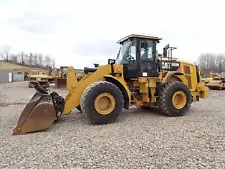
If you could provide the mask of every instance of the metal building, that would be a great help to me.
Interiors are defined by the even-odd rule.
[[[23,81],[24,81],[24,73],[17,72],[19,73],[17,74],[12,74],[12,82]]]
[[[10,82],[11,79],[12,81],[12,74],[11,74],[7,72],[0,72],[0,83],[5,83]]]
[[[12,73],[4,72],[0,72],[0,83],[16,82],[20,81],[24,81],[24,73]]]

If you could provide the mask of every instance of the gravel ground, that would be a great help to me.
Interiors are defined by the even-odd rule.
[[[191,110],[186,116],[177,118],[171,118],[163,116],[156,112],[149,112],[135,108],[124,112],[116,123],[99,126],[94,126],[84,123],[82,116],[79,112],[74,111],[69,115],[64,117],[50,128],[44,132],[40,132],[19,136],[11,136],[12,131],[25,105],[36,91],[27,87],[27,83],[23,83],[0,84],[0,141],[0,168],[46,168],[144,168],[174,168],[178,168],[182,169],[187,168],[209,168],[218,169],[225,168],[225,131],[224,127],[225,113],[224,109],[225,91],[211,91],[208,99],[193,104]],[[63,96],[66,96],[66,91],[62,90],[55,90]]]

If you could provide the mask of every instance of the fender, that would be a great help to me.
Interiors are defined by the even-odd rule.
[[[173,72],[168,72],[164,78],[163,77],[162,83],[166,83],[172,80],[173,81],[180,81],[186,84],[187,85],[188,85],[188,81],[184,74],[185,73],[179,72],[175,72],[177,71]]]
[[[128,109],[129,107],[129,105],[131,101],[131,93],[129,89],[126,84],[126,83],[122,77],[120,77],[118,78],[111,75],[105,75],[104,77],[106,81],[110,82],[114,84],[120,89],[123,94],[125,103],[124,104],[124,108]]]

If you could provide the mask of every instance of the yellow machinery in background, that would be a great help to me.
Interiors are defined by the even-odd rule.
[[[37,82],[39,82],[43,87],[47,87],[47,89],[50,85],[50,83],[55,83],[56,79],[57,78],[61,77],[59,73],[59,70],[56,68],[49,68],[49,71],[43,72],[37,71],[37,70],[32,72],[29,76],[28,74],[29,83],[29,87],[33,87],[33,84]]]
[[[156,45],[160,42],[161,38],[156,37],[132,34],[121,39],[118,42],[121,46],[116,59],[108,59],[108,64],[99,66],[95,68],[84,68],[84,75],[79,81],[76,72],[74,68],[69,66],[67,69],[67,77],[66,86],[68,93],[65,99],[57,93],[48,91],[37,82],[34,87],[37,91],[30,101],[24,109],[14,130],[12,135],[25,134],[31,132],[44,130],[48,128],[58,119],[62,116],[70,114],[76,108],[80,109],[83,115],[93,124],[106,124],[115,122],[122,112],[123,108],[128,110],[131,105],[135,105],[138,107],[145,106],[158,108],[164,115],[173,117],[186,115],[192,103],[208,97],[208,89],[204,83],[200,82],[200,77],[198,67],[192,63],[181,61],[177,62],[167,55],[168,51],[173,49],[168,46],[163,49],[163,58],[168,57],[171,67],[167,70],[162,64],[162,60],[157,53]]]
[[[48,78],[49,80],[49,75],[48,75],[44,72],[36,72],[38,71],[31,73],[33,74],[28,75],[28,81],[29,79],[28,87],[31,88],[32,88],[34,83],[35,84],[38,82],[44,87],[48,88],[49,86],[49,82]]]
[[[215,75],[212,80],[211,80],[205,85],[208,87],[210,87],[208,88],[212,90],[217,89],[221,90],[225,89],[225,72],[219,72],[221,73],[216,73],[216,77]]]
[[[56,79],[55,83],[55,87],[58,88],[66,88],[67,77],[68,67],[69,66],[60,66],[59,72],[60,72]],[[77,69],[76,72],[77,72],[76,76],[77,74],[77,79],[78,81],[83,78],[84,74],[83,70],[81,70]]]
[[[56,83],[57,78],[61,78],[61,76],[60,69],[56,68],[50,68],[49,72],[49,76],[48,79],[49,83]]]
[[[66,86],[66,82],[67,76],[68,66],[60,66],[59,71],[59,77],[56,78],[55,85],[56,88],[65,88]]]
[[[205,75],[202,71],[201,73],[201,81],[205,83],[206,84],[214,79],[220,78],[220,73],[212,72],[211,72],[207,75]]]
[[[49,71],[44,73],[45,72],[37,72],[30,75],[29,76],[30,81],[29,86],[30,87],[32,87],[35,82],[40,82],[40,84],[44,87],[49,87],[50,85],[50,83],[55,83],[56,85],[61,83],[61,81],[63,81],[63,85],[65,86],[66,78],[66,73],[65,68],[67,68],[68,67],[63,66],[58,69],[59,68],[49,68]]]

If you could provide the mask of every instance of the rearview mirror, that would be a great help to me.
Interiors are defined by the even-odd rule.
[[[115,59],[108,59],[108,64],[115,64]]]

